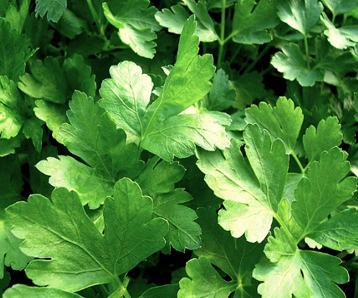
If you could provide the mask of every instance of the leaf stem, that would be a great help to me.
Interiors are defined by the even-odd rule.
[[[229,59],[229,64],[231,65],[239,53],[242,47],[240,44],[239,46],[237,46],[234,52],[231,56],[230,61]]]
[[[222,7],[221,10],[221,18],[220,33],[219,46],[218,59],[217,66],[220,70],[223,57],[223,51],[225,43],[225,39],[224,41],[225,35],[225,18],[226,4],[226,0],[221,0]]]
[[[309,57],[309,53],[308,44],[306,33],[304,36],[304,40],[305,50],[306,56],[307,68],[310,69]]]
[[[95,9],[91,0],[86,0],[91,13],[94,20],[96,24],[96,26],[101,35],[105,35],[104,34],[103,25],[102,27],[99,21],[99,17]]]
[[[271,48],[271,44],[266,44],[266,46],[264,48],[254,60],[248,67],[244,72],[245,73],[250,72],[262,58],[269,50]]]
[[[290,152],[293,158],[294,158],[302,173],[303,175],[305,172],[305,168],[303,168],[302,164],[293,150],[290,150]]]

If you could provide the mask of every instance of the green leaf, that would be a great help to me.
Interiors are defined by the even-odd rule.
[[[174,184],[180,181],[184,174],[185,169],[177,162],[170,163],[162,161],[158,164],[159,158],[155,157],[147,162],[144,170],[139,176],[137,180],[142,189],[144,194],[147,194],[153,197],[154,207],[154,212],[156,216],[166,219],[169,223],[169,232],[165,239],[178,251],[183,251],[186,249],[196,249],[200,247],[200,238],[201,230],[198,224],[193,221],[197,218],[195,211],[182,204],[192,200],[191,195],[182,189],[174,189]]]
[[[233,88],[232,84],[224,70],[219,69],[214,76],[212,89],[210,91],[208,95],[204,100],[205,107],[211,111],[222,111],[231,107],[235,102],[236,93]]]
[[[43,63],[41,60],[36,60],[29,63],[29,68],[31,73],[27,73],[21,76],[21,80],[18,85],[19,89],[30,96],[37,99],[43,99],[53,103],[62,104],[66,102],[69,96],[68,91],[67,81],[58,61],[51,56],[49,56],[44,59]]]
[[[246,118],[245,121],[251,124],[258,124],[262,129],[266,129],[275,138],[279,138],[285,143],[287,153],[294,149],[303,121],[303,115],[300,107],[295,107],[293,101],[284,97],[280,97],[276,103],[276,107],[272,108],[272,106],[264,102],[260,102],[259,106],[253,105],[245,111]]]
[[[302,1],[290,0],[286,1],[281,0],[278,5],[278,15],[281,20],[304,35],[307,36],[311,29],[315,26],[319,19],[320,15],[323,10],[323,5],[316,0],[306,0]]]
[[[11,24],[11,28],[17,30],[20,34],[23,30],[27,17],[29,14],[29,10],[30,0],[21,0],[18,5],[16,2],[14,3],[9,2],[10,4],[6,11],[6,14],[4,19]]]
[[[233,19],[233,29],[231,35],[234,42],[242,44],[263,44],[271,41],[272,37],[267,30],[275,27],[278,23],[276,15],[276,2],[269,0],[262,0],[257,3],[253,0],[239,0],[235,6],[235,11]]]
[[[15,29],[11,29],[10,23],[6,22],[4,19],[0,18],[0,40],[4,41],[0,45],[0,75],[6,75],[7,77],[15,82],[18,82],[20,76],[24,73],[26,64],[28,60],[34,53],[29,47],[30,43],[26,35],[22,35],[17,31]]]
[[[279,52],[274,55],[271,61],[271,63],[279,72],[283,73],[283,77],[288,80],[292,81],[297,80],[301,86],[305,87],[312,86],[318,81],[323,81],[324,77],[324,72],[320,69],[309,68],[306,60],[298,45],[293,43],[290,43],[282,46],[282,52]]]
[[[89,204],[91,208],[98,208],[104,201],[107,196],[111,195],[115,181],[125,176],[135,178],[140,172],[144,164],[139,161],[139,152],[137,146],[133,144],[126,145],[126,136],[124,132],[116,128],[116,126],[102,109],[96,104],[92,98],[83,93],[76,91],[70,104],[70,109],[67,113],[70,124],[66,123],[60,126],[59,131],[59,135],[63,143],[68,149],[72,153],[76,155],[86,162],[89,166],[83,164],[70,157],[62,156],[58,159],[50,158],[46,161],[41,162],[36,166],[40,171],[50,176],[50,184],[56,187],[66,187],[77,192],[83,204]]]
[[[78,294],[66,292],[61,290],[48,288],[44,288],[25,286],[27,285],[16,284],[5,292],[3,297],[6,298],[34,298],[32,297],[41,298],[82,298],[82,296],[78,295]]]
[[[195,150],[195,144],[206,150],[211,151],[215,150],[216,147],[223,149],[229,146],[229,144],[224,126],[227,126],[232,122],[229,116],[225,114],[218,115],[218,118],[215,114],[207,113],[204,114],[183,114],[171,117],[157,125],[150,133],[147,133],[141,144],[143,148],[159,156],[165,160],[170,161],[176,156],[180,158],[185,158],[194,154]]]
[[[45,122],[47,126],[52,132],[53,137],[60,143],[63,143],[62,139],[58,133],[58,129],[63,123],[67,122],[66,112],[68,108],[64,105],[55,104],[44,100],[36,100],[35,103],[36,107],[34,108],[34,112],[37,117],[38,118]]]
[[[21,139],[18,135],[17,137],[9,139],[1,139],[0,137],[0,157],[6,156],[10,154],[14,154],[15,152],[15,148],[17,148],[21,146]]]
[[[107,79],[103,81],[100,91],[100,94],[103,99],[99,100],[99,105],[107,111],[113,118],[118,126],[140,138],[143,133],[143,117],[150,100],[153,86],[151,78],[147,75],[142,73],[142,69],[133,62],[125,61],[109,68],[112,79]]]
[[[199,38],[194,34],[196,26],[194,18],[192,15],[185,24],[180,39],[177,57],[177,61],[167,78],[164,85],[163,89],[158,98],[148,109],[144,121],[146,124],[145,138],[146,132],[150,133],[154,127],[164,120],[170,117],[178,114],[188,108],[193,104],[203,98],[210,90],[212,86],[210,80],[214,74],[215,69],[213,65],[213,57],[207,54],[202,56],[198,55],[199,49]]]
[[[189,10],[196,15],[197,27],[195,33],[199,38],[203,42],[212,42],[218,39],[218,36],[215,30],[213,21],[208,12],[206,6],[202,1],[196,2],[193,0],[184,0],[183,3],[188,6]],[[184,25],[186,21],[189,17],[189,13],[180,5],[171,6],[171,10],[165,8],[161,11],[156,13],[155,17],[161,26],[168,28],[168,31],[177,34],[181,34]]]
[[[328,40],[333,47],[340,49],[346,49],[349,47],[354,47],[358,41],[358,25],[344,26],[346,27],[336,28],[334,25],[328,18],[324,13],[323,13],[321,17],[322,22],[323,22],[327,29],[323,32],[328,38]]]
[[[8,77],[4,76],[0,76],[0,137],[8,139],[17,136],[24,122],[23,115],[22,116],[24,108],[23,105],[23,100],[21,97],[16,85],[13,81],[8,79]]]
[[[34,283],[40,286],[49,286],[62,290],[72,292],[78,291],[94,284],[118,283],[118,275],[127,272],[143,260],[163,247],[165,243],[163,236],[168,232],[167,222],[159,218],[152,219],[153,213],[152,200],[148,197],[143,197],[137,184],[128,179],[122,179],[116,183],[113,198],[109,197],[106,201],[104,206],[105,236],[101,234],[86,214],[76,193],[70,192],[63,188],[58,188],[53,191],[51,201],[40,195],[33,195],[29,197],[28,202],[19,202],[11,206],[7,210],[13,228],[12,232],[21,239],[25,239],[20,248],[27,254],[38,258],[29,264],[26,270],[27,276],[32,279]],[[51,217],[43,217],[44,213],[51,213]]]
[[[41,16],[42,19],[47,13],[47,20],[50,21],[54,22],[58,22],[67,6],[67,0],[36,0],[36,9],[35,7],[36,14]]]
[[[321,154],[319,163],[316,161],[312,163],[305,177],[301,179],[295,192],[296,201],[292,202],[292,214],[296,221],[304,231],[302,237],[311,231],[333,211],[344,202],[351,198],[356,187],[357,180],[352,177],[345,178],[350,169],[350,164],[346,160],[348,154],[336,147],[328,151],[325,151]]]
[[[139,183],[144,194],[151,196],[172,192],[174,188],[175,183],[180,182],[184,175],[185,168],[177,162],[170,162],[160,161],[159,163],[160,157],[153,157],[147,161],[143,170],[135,181]]]
[[[231,237],[230,233],[226,232],[218,225],[216,212],[212,208],[208,209],[199,209],[198,212],[199,217],[198,222],[202,229],[202,243],[201,248],[195,251],[196,256],[207,258],[211,263],[222,270],[232,278],[236,283],[236,295],[240,295],[237,297],[247,297],[243,294],[251,290],[255,292],[256,288],[252,279],[252,272],[256,263],[258,263],[262,255],[264,244],[253,244],[246,241],[244,237],[238,238],[238,239]]]
[[[225,200],[224,204],[225,208],[219,212],[219,224],[226,230],[231,230],[233,237],[240,237],[244,232],[248,241],[253,242],[262,242],[266,236],[271,226],[273,213],[277,212],[278,204],[281,199],[288,168],[288,159],[283,142],[279,140],[272,141],[268,132],[260,129],[257,125],[248,125],[244,133],[244,137],[245,141],[248,145],[245,149],[251,168],[243,157],[238,144],[233,141],[229,149],[224,150],[223,155],[219,152],[212,153],[199,151],[198,155],[199,159],[198,166],[206,175],[205,179],[210,188],[212,188],[217,196]]]
[[[209,15],[205,4],[201,1],[197,2],[194,0],[183,0],[183,3],[188,6],[188,7],[192,13],[196,15],[198,22],[197,28],[195,32],[197,34],[201,42],[212,42],[218,39],[218,36],[215,30],[213,20],[210,15]]]
[[[268,244],[265,248],[265,253],[272,262],[264,261],[259,263],[254,270],[254,277],[259,280],[265,282],[258,286],[258,292],[264,297],[290,297],[293,295],[296,297],[345,297],[343,291],[333,282],[341,284],[348,281],[348,272],[343,268],[338,265],[342,262],[339,258],[330,255],[312,251],[303,251],[289,245],[290,241],[286,237],[285,232],[281,229],[275,228],[275,239],[271,236]]]
[[[5,215],[5,208],[10,205],[22,199],[20,193],[22,190],[23,181],[22,181],[20,164],[18,160],[15,156],[0,158],[0,174],[1,178],[0,185],[0,279],[4,278],[4,266],[11,266],[13,270],[22,270],[32,258],[25,255],[19,248],[19,246],[22,241],[15,237],[11,232],[11,226]]]
[[[157,9],[153,6],[148,7],[150,3],[148,0],[124,0],[119,3],[112,0],[109,0],[108,3],[104,1],[103,6],[104,14],[108,21],[110,23],[114,26],[119,29],[118,34],[121,40],[126,44],[130,46],[132,50],[142,57],[153,58],[155,53],[155,47],[156,45],[153,40],[157,37],[154,31],[159,31],[160,27],[156,21],[154,16],[157,11]]]
[[[333,14],[333,15],[337,16],[337,15],[345,13],[357,7],[358,7],[358,5],[357,1],[353,0],[322,0],[322,1],[330,10]]]
[[[225,281],[219,274],[211,265],[209,261],[204,257],[190,260],[186,265],[186,271],[189,277],[189,278],[182,278],[179,284],[180,288],[178,294],[178,298],[197,297],[227,298],[235,289],[235,283]]]
[[[358,243],[357,220],[358,215],[353,209],[349,209],[341,212],[335,215],[328,220],[323,222],[315,228],[313,232],[308,235],[308,237],[325,246],[338,251],[354,249],[358,247]]]
[[[341,144],[343,137],[341,130],[341,125],[336,117],[329,117],[325,120],[321,120],[318,125],[317,129],[313,126],[308,127],[303,138],[303,143],[308,161],[312,162],[315,160],[319,160],[321,152],[327,151],[333,147],[338,146]]]

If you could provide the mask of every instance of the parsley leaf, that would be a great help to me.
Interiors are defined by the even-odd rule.
[[[100,233],[84,211],[81,203],[76,193],[60,188],[54,190],[50,200],[40,195],[33,195],[29,197],[28,202],[18,202],[7,209],[7,213],[10,217],[13,228],[12,232],[20,238],[27,238],[20,247],[27,254],[38,258],[31,262],[26,269],[26,275],[39,285],[47,285],[51,287],[72,292],[86,288],[94,283],[99,284],[114,283],[118,285],[119,280],[117,276],[130,270],[147,257],[162,248],[165,244],[164,237],[168,230],[167,222],[160,218],[152,219],[153,209],[151,198],[142,196],[140,187],[129,179],[125,178],[115,184],[113,197],[107,198],[104,207],[105,232],[104,236]],[[51,218],[42,216],[44,212],[52,214]],[[51,258],[45,262],[45,258]],[[46,238],[46,243],[42,240]]]

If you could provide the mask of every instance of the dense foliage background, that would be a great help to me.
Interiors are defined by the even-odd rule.
[[[142,297],[342,297],[356,288],[358,235],[356,180],[358,173],[358,149],[356,138],[358,115],[358,2],[354,0],[193,0],[174,1],[170,0],[0,0],[0,292],[5,298],[28,297]]]

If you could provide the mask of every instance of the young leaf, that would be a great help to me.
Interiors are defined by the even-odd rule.
[[[258,124],[263,129],[268,130],[273,137],[281,139],[285,144],[287,149],[286,152],[288,153],[295,148],[295,146],[303,121],[303,115],[300,107],[295,107],[293,101],[284,97],[281,97],[277,100],[276,107],[273,108],[265,102],[261,102],[259,106],[253,105],[245,111],[246,118],[245,121],[251,124]]]
[[[281,0],[278,5],[278,15],[281,20],[286,23],[291,27],[302,33],[302,35],[306,36],[317,22],[318,22],[320,15],[323,10],[323,5],[316,0],[306,0],[302,1],[290,0]]]
[[[230,36],[233,36],[233,41],[242,44],[261,44],[269,42],[272,40],[272,36],[267,31],[267,29],[273,29],[278,23],[276,16],[276,6],[275,1],[267,0],[262,0],[256,4],[255,0],[246,0],[244,1],[238,1],[235,6],[235,11],[233,19],[233,29]]]
[[[6,75],[7,77],[15,82],[19,82],[19,77],[24,73],[26,64],[28,60],[34,53],[29,47],[30,42],[26,36],[21,34],[15,30],[11,28],[10,23],[6,22],[3,18],[0,18],[0,40],[4,41],[0,43],[0,75]]]
[[[29,264],[26,270],[27,276],[32,279],[35,284],[42,286],[48,286],[71,292],[78,291],[94,284],[118,283],[118,275],[127,272],[147,257],[162,248],[165,244],[164,237],[168,230],[167,222],[161,218],[152,219],[153,211],[152,202],[149,197],[143,197],[137,184],[128,179],[122,179],[117,182],[114,189],[114,197],[107,198],[104,208],[105,232],[104,236],[100,233],[86,214],[76,193],[70,192],[63,188],[54,189],[50,200],[40,195],[33,195],[29,197],[28,202],[19,202],[6,209],[13,227],[12,232],[20,238],[27,240],[21,244],[22,250],[27,254],[38,258]],[[43,216],[44,212],[47,214],[51,213],[51,217]]]
[[[313,162],[315,160],[319,160],[320,155],[322,151],[327,151],[333,147],[338,146],[341,144],[343,136],[341,132],[341,125],[336,117],[329,117],[325,120],[321,120],[318,125],[317,129],[313,126],[308,127],[303,138],[303,143],[305,150],[306,155],[308,158],[309,162]]]
[[[70,103],[70,109],[67,113],[70,124],[63,124],[59,130],[59,135],[70,152],[78,156],[87,163],[90,167],[83,164],[70,157],[62,156],[60,159],[50,158],[46,161],[42,161],[36,166],[40,171],[50,176],[50,183],[56,187],[66,187],[77,192],[84,206],[87,202],[91,208],[98,208],[103,203],[105,198],[111,194],[115,181],[125,176],[135,178],[140,172],[144,164],[139,161],[139,152],[137,146],[133,144],[126,145],[126,137],[124,132],[116,128],[116,126],[107,115],[94,101],[91,97],[87,97],[85,93],[75,92]]]
[[[154,6],[148,7],[150,3],[148,0],[124,0],[119,3],[112,0],[109,0],[108,3],[104,1],[103,6],[104,14],[108,21],[114,26],[119,29],[118,34],[121,40],[126,44],[130,46],[132,50],[142,57],[153,58],[156,50],[154,48],[156,45],[153,40],[157,38],[155,32],[161,29],[154,17],[154,16],[157,11]]]
[[[358,41],[358,26],[356,25],[347,26],[339,28],[336,28],[333,23],[329,20],[327,16],[323,13],[321,17],[322,22],[323,22],[327,29],[323,32],[328,38],[328,40],[333,47],[340,49],[348,49],[346,48],[351,47],[355,46]]]
[[[149,103],[153,85],[151,78],[147,75],[142,73],[142,69],[133,62],[125,61],[115,66],[111,66],[110,71],[111,79],[107,79],[103,81],[100,90],[100,94],[103,99],[99,100],[99,105],[107,111],[113,118],[118,126],[130,133],[135,135],[140,138],[144,132],[143,131],[144,128],[142,123],[144,114]]]
[[[67,0],[36,0],[36,6],[35,10],[37,15],[39,15],[43,18],[47,13],[47,17],[48,21],[57,22],[58,22],[67,6]]]
[[[191,279],[187,278],[183,278],[179,283],[180,289],[178,293],[178,298],[195,297],[212,297],[225,298],[229,297],[230,293],[234,291],[236,286],[234,282],[228,282],[223,279],[219,274],[211,265],[209,261],[204,257],[197,259],[193,259],[188,262],[186,266],[186,271],[188,275]]]
[[[324,77],[324,72],[320,69],[313,69],[308,67],[307,62],[305,58],[298,45],[294,43],[290,43],[281,47],[282,51],[275,54],[272,59],[271,63],[278,71],[283,73],[284,78],[288,80],[293,81],[297,79],[301,86],[305,87],[312,86],[318,81],[323,81]]]
[[[233,237],[240,237],[244,232],[248,241],[253,242],[262,242],[266,236],[271,226],[273,213],[277,212],[278,204],[281,198],[288,168],[288,157],[285,151],[285,147],[282,141],[278,139],[272,142],[269,132],[261,130],[257,125],[248,125],[244,134],[244,138],[248,145],[245,149],[251,167],[250,168],[241,153],[238,144],[233,141],[229,149],[224,150],[223,155],[219,152],[210,153],[199,151],[198,156],[199,157],[198,166],[206,175],[205,179],[207,183],[214,191],[217,196],[225,200],[224,205],[226,209],[220,211],[219,223],[226,230],[231,230]]]
[[[5,292],[3,297],[6,298],[34,298],[32,297],[41,298],[84,298],[78,294],[66,292],[61,290],[48,288],[32,287],[24,285],[18,284],[16,284]]]
[[[336,147],[328,151],[325,151],[321,154],[319,162],[313,162],[310,167],[306,176],[299,183],[295,193],[296,200],[292,203],[292,214],[296,221],[304,231],[302,237],[311,231],[333,211],[344,202],[350,199],[356,187],[356,179],[352,177],[345,178],[350,169],[350,164],[346,160],[348,155]]]
[[[235,102],[236,93],[233,87],[231,82],[223,69],[219,69],[214,76],[213,82],[213,86],[206,98],[204,98],[204,103],[206,108],[210,111],[222,111],[231,107]]]

